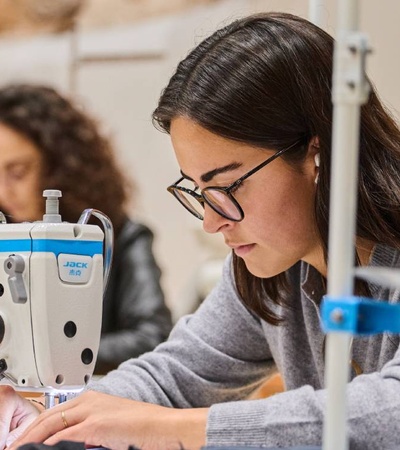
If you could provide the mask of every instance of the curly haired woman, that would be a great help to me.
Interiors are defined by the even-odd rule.
[[[84,209],[89,207],[101,210],[110,217],[115,229],[115,242],[114,259],[107,289],[104,297],[102,335],[96,367],[96,373],[105,373],[116,367],[125,360],[151,350],[159,343],[166,339],[171,329],[171,318],[160,284],[160,271],[152,252],[153,234],[149,228],[128,218],[126,207],[130,192],[130,184],[116,162],[111,144],[99,131],[98,124],[70,101],[50,87],[24,84],[7,86],[0,90],[0,210],[6,214],[8,222],[16,222],[42,220],[45,202],[42,196],[43,190],[48,188],[61,190],[60,214],[65,221],[76,222]]]

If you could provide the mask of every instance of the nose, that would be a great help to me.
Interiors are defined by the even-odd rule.
[[[204,231],[211,234],[221,232],[228,228],[233,226],[234,222],[227,219],[223,217],[212,209],[212,208],[205,203],[203,223],[203,227]]]

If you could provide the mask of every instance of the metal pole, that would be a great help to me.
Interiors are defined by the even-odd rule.
[[[322,28],[323,28],[323,23],[322,25],[323,20],[324,2],[324,0],[309,0],[309,8],[308,15],[309,21]]]
[[[332,96],[334,105],[332,139],[332,160],[330,210],[328,278],[328,297],[342,298],[353,295],[353,271],[355,259],[354,245],[356,224],[360,109],[361,103],[365,102],[368,90],[365,84],[364,67],[364,57],[367,51],[364,36],[356,32],[358,25],[358,0],[339,0],[338,17],[338,32],[334,55],[333,92]],[[351,335],[347,333],[330,332],[327,337],[326,367],[325,378],[327,390],[327,408],[324,425],[323,450],[348,450],[348,441],[346,430],[347,409],[346,392],[349,376],[349,370]],[[337,320],[340,321],[340,311],[335,311]]]
[[[78,30],[77,25],[78,24],[74,23],[70,30],[69,35],[69,48],[70,52],[69,56],[68,79],[68,87],[69,93],[73,96],[77,94],[77,75],[79,63],[78,50]]]

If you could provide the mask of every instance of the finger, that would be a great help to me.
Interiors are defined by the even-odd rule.
[[[24,432],[19,438],[15,440],[9,450],[13,450],[22,445],[32,442],[42,442],[49,437],[64,429],[65,427],[61,414],[63,410],[59,407],[55,407],[41,414],[38,419],[33,422]]]
[[[30,408],[31,406],[28,401],[23,399],[9,386],[0,386],[0,393],[0,448],[3,449],[6,444],[6,440],[11,429],[21,426],[25,429],[29,422],[29,418],[27,424],[25,418],[26,412],[26,408]]]
[[[6,439],[5,445],[6,447],[10,447],[15,440],[19,438],[28,427],[31,424],[27,422],[23,424],[9,433]]]
[[[87,446],[92,446],[99,447],[102,445],[100,441],[100,436],[96,436],[96,440],[95,441],[88,436],[88,429],[82,422],[73,426],[64,429],[45,440],[44,444],[51,446],[56,444],[61,441],[70,441],[83,442]]]
[[[61,419],[58,424],[57,418],[61,418],[61,411],[66,409],[65,405],[58,405],[41,413],[37,420],[33,423],[26,429],[26,433],[30,433],[30,432],[38,427],[42,427],[44,422],[47,424],[54,424],[54,425],[62,428],[63,422]]]
[[[0,418],[1,416],[0,425],[0,448],[2,449],[4,448],[6,444],[6,440],[10,430],[11,426],[10,426],[12,419],[14,410],[10,408],[8,411],[8,409],[1,411],[0,412]]]

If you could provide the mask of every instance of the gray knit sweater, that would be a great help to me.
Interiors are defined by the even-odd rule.
[[[228,257],[224,267],[223,278],[195,314],[182,318],[175,327],[168,341],[138,359],[131,359],[99,381],[89,385],[89,389],[167,406],[181,408],[210,406],[207,428],[207,445],[266,446],[321,445],[323,420],[326,398],[324,387],[324,336],[320,328],[319,305],[323,291],[322,278],[316,270],[304,263],[299,263],[288,271],[293,284],[292,307],[284,312],[286,319],[283,325],[276,327],[261,321],[244,306],[238,296],[232,274],[232,259]],[[374,336],[355,338],[353,344],[353,359],[363,369],[363,374],[353,378],[348,386],[348,424],[351,450],[400,449],[400,364],[399,339],[397,335],[383,334]],[[242,400],[256,388],[271,368],[274,360],[284,379],[287,391],[267,399],[257,400]],[[371,265],[400,267],[399,252],[379,244],[372,255]],[[398,303],[400,293],[370,285],[373,297]]]

